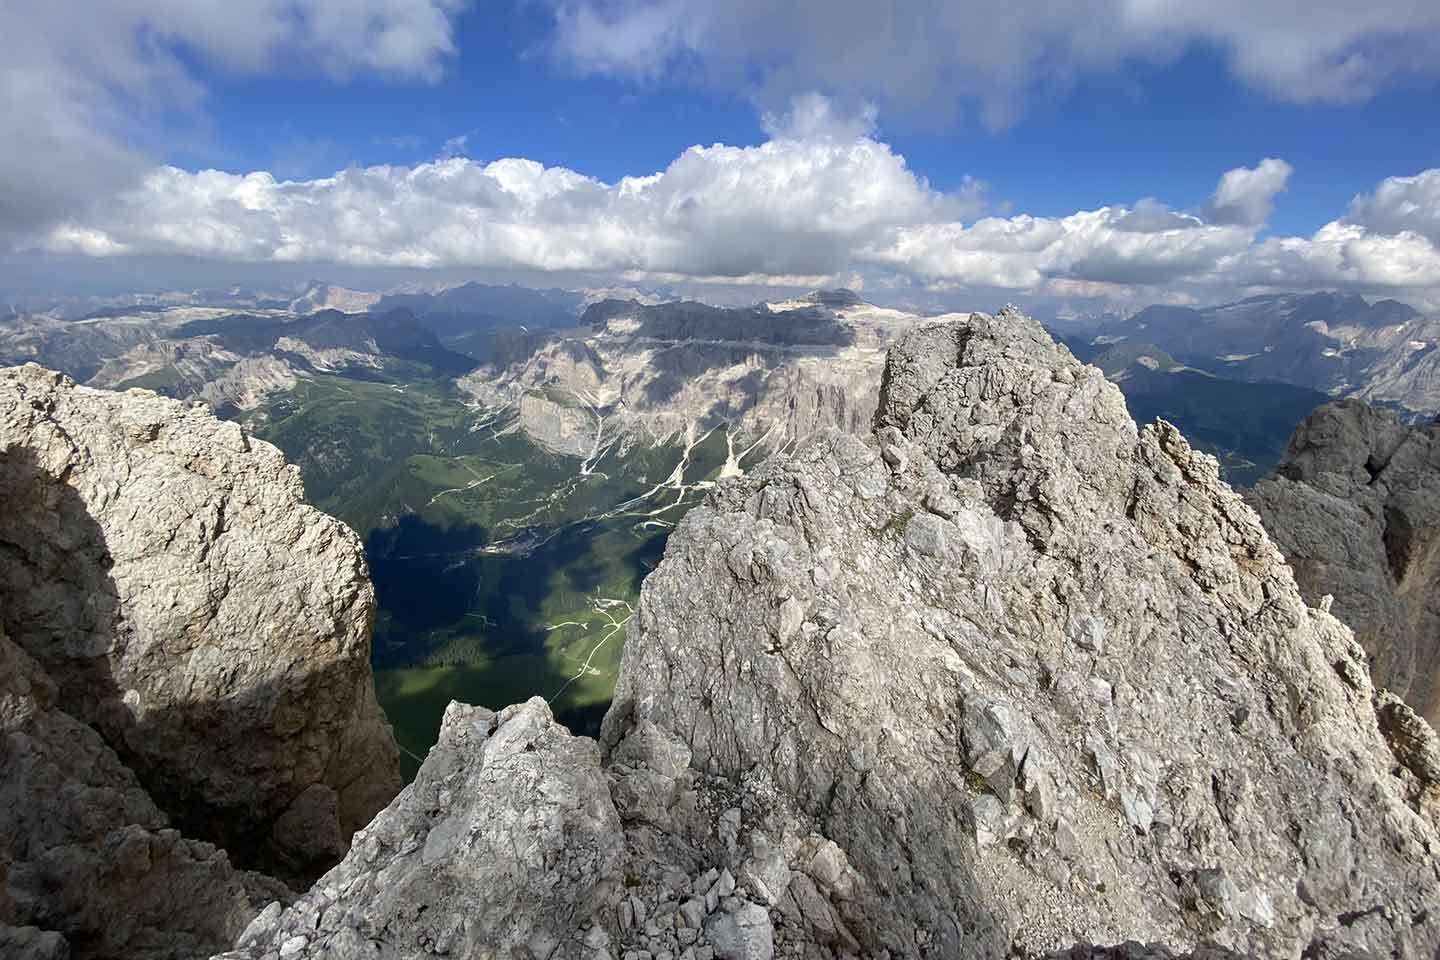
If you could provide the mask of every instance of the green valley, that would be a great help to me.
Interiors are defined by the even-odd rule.
[[[624,443],[592,464],[545,451],[518,431],[513,410],[487,408],[465,398],[446,379],[370,380],[316,374],[242,417],[257,436],[277,444],[303,472],[309,501],[348,522],[363,537],[379,604],[374,651],[378,692],[406,754],[409,773],[432,743],[445,707],[452,698],[497,707],[539,694],[550,700],[558,716],[577,730],[595,731],[611,696],[626,622],[645,574],[659,561],[670,528],[718,473],[727,456],[723,430],[698,439],[688,451],[683,442]]]

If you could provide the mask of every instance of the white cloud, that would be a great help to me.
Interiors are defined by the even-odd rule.
[[[1100,0],[1088,3],[1017,0],[999,4],[970,0],[914,0],[901,4],[856,0],[726,0],[551,0],[556,12],[556,53],[584,70],[652,78],[674,68],[688,72],[698,65],[712,81],[767,98],[813,89],[895,105],[950,110],[959,102],[975,102],[991,126],[1012,121],[1031,87],[1066,82],[1078,74],[1115,68],[1127,59],[1165,60],[1196,44],[1220,48],[1237,78],[1275,96],[1298,102],[1351,102],[1365,99],[1386,84],[1408,74],[1434,74],[1440,66],[1440,6],[1430,0],[1210,0]]]
[[[150,167],[144,144],[162,137],[165,117],[192,112],[203,102],[204,90],[184,64],[197,58],[234,72],[258,72],[280,63],[310,65],[340,79],[361,70],[426,81],[438,77],[445,58],[454,52],[450,18],[465,0],[50,0],[0,3],[0,35],[6,42],[0,65],[0,233],[0,240],[62,215],[81,211],[87,201],[138,181]]]
[[[1275,196],[1285,189],[1293,169],[1289,163],[1275,158],[1265,158],[1254,168],[1238,168],[1224,173],[1206,208],[1206,217],[1214,223],[1248,226],[1262,226],[1270,217]]]
[[[190,256],[244,263],[299,263],[585,275],[595,283],[674,284],[729,290],[823,285],[855,271],[883,286],[998,295],[1086,296],[1114,301],[1214,301],[1250,291],[1340,288],[1440,304],[1440,250],[1425,231],[1434,229],[1435,206],[1427,200],[1440,171],[1390,179],[1310,237],[1259,237],[1292,168],[1275,158],[1223,173],[1206,209],[1199,214],[1179,211],[1152,197],[1056,217],[987,214],[983,185],[967,180],[957,192],[938,192],[872,132],[865,115],[838,115],[824,99],[804,98],[787,115],[767,120],[773,138],[757,147],[697,146],[686,150],[661,172],[609,182],[516,157],[483,164],[458,155],[414,166],[352,168],[323,179],[284,181],[264,171],[246,175],[157,167],[137,186],[35,237],[33,245],[51,252],[101,258],[131,255]]]
[[[1310,289],[1321,288],[1342,288],[1404,296],[1432,303],[1440,296],[1440,247],[1420,234],[1408,231],[1392,234],[1373,232],[1357,224],[1333,220],[1308,238],[1269,238],[1243,259],[1232,264],[1236,281],[1278,288]]]
[[[1415,176],[1386,178],[1373,193],[1360,196],[1353,201],[1347,220],[1371,230],[1386,234],[1398,234],[1408,231],[1427,238],[1431,243],[1440,244],[1440,169],[1430,169]]]
[[[1158,285],[1207,276],[1221,259],[1244,251],[1253,240],[1253,230],[1205,224],[1194,218],[1178,217],[1162,230],[1147,222],[1141,230],[1126,227],[1146,211],[1137,208],[1116,207],[1079,212],[1063,218],[1037,218],[1025,215],[981,220],[968,227],[958,223],[924,224],[901,229],[891,245],[866,251],[866,259],[931,281],[1034,291],[1053,278],[1118,285]]]
[[[858,110],[848,114],[838,109],[830,98],[811,91],[792,98],[785,112],[765,111],[761,117],[762,129],[774,139],[844,141],[872,137],[876,132],[877,109],[871,104],[866,104]]]
[[[463,157],[467,152],[470,135],[467,133],[447,138],[441,147],[440,156],[444,158]]]
[[[49,233],[43,244],[55,252],[185,254],[239,260],[306,261],[405,266],[479,266],[560,271],[640,271],[691,276],[822,275],[848,267],[856,250],[901,225],[976,214],[981,206],[979,185],[970,182],[957,194],[943,195],[918,178],[888,146],[866,136],[839,137],[832,123],[829,136],[799,140],[788,131],[759,147],[699,146],[686,150],[662,172],[607,184],[566,169],[513,158],[482,164],[458,156],[412,167],[353,168],[321,180],[285,182],[263,172],[242,176],[214,171],[191,173],[170,166],[154,169],[139,187]],[[783,130],[815,130],[813,109],[799,125],[782,123]]]

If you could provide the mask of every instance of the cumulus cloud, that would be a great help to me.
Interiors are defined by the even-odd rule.
[[[1440,244],[1440,169],[1431,169],[1414,176],[1386,178],[1374,192],[1357,197],[1352,203],[1348,221],[1375,232],[1393,235],[1408,232],[1420,235],[1435,244]]]
[[[198,108],[205,92],[185,64],[198,58],[233,72],[260,72],[279,62],[309,64],[339,79],[362,70],[426,81],[438,77],[445,59],[454,52],[450,19],[465,0],[50,0],[44,3],[0,3],[0,36],[5,37],[5,54],[0,62],[0,240],[80,209],[90,200],[139,181],[151,165],[143,145],[164,128],[157,118]]]
[[[1308,238],[1292,237],[1270,238],[1231,265],[1236,281],[1265,287],[1298,289],[1343,288],[1434,302],[1440,295],[1440,247],[1421,235],[1407,231],[1394,234],[1378,233],[1354,223],[1333,220]]]
[[[1179,211],[1152,197],[1056,217],[988,214],[983,185],[969,181],[953,192],[937,191],[875,134],[863,115],[838,113],[825,101],[803,98],[786,114],[767,121],[773,137],[757,147],[697,146],[685,151],[660,172],[609,182],[516,157],[483,163],[455,155],[416,165],[352,168],[322,179],[285,181],[265,171],[246,175],[157,167],[137,187],[35,236],[31,245],[51,252],[101,258],[130,255],[189,256],[243,263],[319,264],[584,275],[597,283],[684,284],[731,290],[821,285],[855,270],[883,286],[907,285],[919,290],[1178,302],[1219,299],[1252,291],[1339,288],[1440,303],[1440,251],[1431,236],[1436,208],[1427,199],[1440,171],[1390,179],[1354,201],[1348,214],[1306,237],[1261,237],[1274,200],[1292,169],[1277,158],[1223,173],[1211,199],[1199,213]]]
[[[1262,226],[1270,217],[1275,196],[1285,189],[1294,168],[1281,159],[1265,158],[1254,168],[1238,168],[1224,173],[1206,208],[1206,217],[1214,223],[1247,226]]]
[[[1050,0],[1015,0],[999,5],[978,0],[920,0],[899,4],[854,0],[726,0],[554,0],[557,54],[583,70],[644,77],[699,67],[712,81],[766,97],[814,89],[892,104],[948,110],[959,100],[978,103],[982,116],[994,127],[1011,121],[1031,87],[1113,67],[1128,59],[1165,60],[1199,43],[1223,50],[1236,77],[1272,95],[1297,102],[1354,102],[1405,75],[1436,72],[1440,57],[1440,6],[1426,0],[1271,0],[1262,4],[1249,0],[1101,0],[1091,3],[1055,3]]]
[[[1106,207],[1059,218],[1014,217],[981,219],[969,227],[959,223],[925,224],[901,229],[891,245],[865,251],[866,259],[929,280],[983,287],[1034,290],[1051,280],[1086,281],[1116,285],[1154,285],[1205,276],[1224,258],[1243,251],[1250,245],[1254,233],[1246,229],[1205,224],[1198,220],[1169,214],[1172,219],[1164,227],[1153,221],[1153,212],[1123,207]]]
[[[378,266],[478,266],[559,271],[643,271],[692,276],[821,275],[847,267],[856,249],[903,224],[974,214],[982,201],[974,184],[953,195],[935,191],[886,145],[866,136],[802,138],[790,131],[810,127],[789,122],[779,136],[757,147],[692,146],[661,172],[607,184],[567,169],[514,158],[483,164],[458,156],[410,167],[351,169],[317,181],[281,181],[264,172],[244,175],[161,167],[86,218],[75,218],[48,233],[43,244],[53,251],[101,256],[128,253],[190,254],[223,259],[334,262]]]
[[[791,140],[837,140],[841,141],[872,137],[876,131],[877,111],[873,104],[865,104],[857,110],[848,113],[839,109],[830,98],[813,91],[793,96],[785,112],[767,111],[761,115],[761,127],[771,138]]]

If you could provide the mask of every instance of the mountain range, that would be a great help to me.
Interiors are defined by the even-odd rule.
[[[1363,646],[1321,596],[1313,607],[1256,513],[1171,423],[1135,424],[1117,385],[1054,341],[1035,320],[1013,309],[937,317],[897,336],[887,352],[867,432],[819,428],[710,492],[681,519],[631,599],[601,595],[576,679],[624,641],[612,700],[593,740],[559,723],[543,694],[490,710],[497,688],[461,690],[418,751],[394,741],[371,684],[372,564],[350,527],[302,502],[301,471],[244,426],[152,392],[95,390],[33,364],[0,372],[0,589],[0,953],[26,960],[352,960],[451,955],[585,960],[958,957],[1088,960],[1430,957],[1440,948],[1440,738],[1401,698],[1374,685]],[[1434,473],[1435,439],[1347,405],[1312,417],[1282,469],[1302,510],[1371,473],[1374,541],[1403,618],[1434,572],[1409,478]],[[406,384],[312,372],[332,415],[364,406],[365,391],[411,394]],[[418,610],[457,591],[424,553],[403,559]],[[436,406],[431,452],[396,465],[421,470],[494,411],[476,407],[450,429]],[[419,764],[402,790],[399,751]]]
[[[199,400],[280,447],[304,474],[307,500],[346,521],[363,539],[379,602],[374,651],[377,687],[414,772],[451,698],[503,704],[540,692],[572,729],[595,731],[620,667],[612,626],[660,557],[671,529],[723,478],[739,476],[829,427],[864,436],[873,421],[887,351],[899,337],[936,318],[875,306],[850,291],[827,291],[746,308],[606,299],[588,303],[582,294],[469,284],[440,291],[371,295],[314,284],[290,298],[222,290],[215,298],[247,308],[166,302],[98,309],[79,319],[27,314],[0,321],[0,364],[35,360],[102,388],[145,387],[184,400]],[[1298,360],[1315,352],[1316,332],[1423,324],[1397,306],[1336,297],[1259,299],[1210,311],[1152,310],[1085,329],[1058,327],[1075,356],[1098,365],[1120,387],[1136,420],[1167,419],[1218,459],[1230,482],[1251,484],[1280,462],[1292,429],[1342,384],[1267,381],[1267,371],[1311,369]],[[368,304],[364,312],[302,309],[328,303]],[[1234,359],[1243,347],[1257,364]]]
[[[1427,316],[1395,300],[1368,301],[1356,295],[1319,293],[1258,296],[1214,307],[1151,306],[1125,319],[1105,318],[1086,333],[1092,346],[1152,344],[1185,365],[1231,380],[1286,383],[1317,390],[1333,397],[1354,397],[1393,408],[1411,418],[1440,413],[1440,318]]]

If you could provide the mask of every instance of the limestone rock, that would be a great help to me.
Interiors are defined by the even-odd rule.
[[[1200,309],[1170,305],[1155,305],[1129,316],[1101,322],[1093,332],[1123,347],[1146,342],[1206,370],[1215,361],[1222,361],[1225,378],[1301,385],[1332,395],[1343,395],[1434,413],[1440,409],[1440,318],[1394,300],[1369,301],[1351,293],[1266,294]]]
[[[579,328],[506,338],[507,346],[489,351],[480,369],[458,380],[457,387],[492,409],[514,411],[513,424],[537,445],[554,453],[580,458],[599,457],[612,448],[626,450],[631,444],[673,442],[684,445],[722,427],[731,454],[723,475],[733,475],[787,442],[827,427],[867,433],[887,346],[900,334],[923,322],[918,316],[867,304],[849,291],[830,291],[787,302],[743,308],[720,308],[685,301],[651,305],[607,300],[588,307]]]
[[[770,960],[774,955],[773,930],[767,910],[762,906],[751,904],[731,913],[716,914],[706,925],[706,933],[715,951],[715,955],[723,960]]]
[[[71,954],[68,942],[55,931],[42,931],[34,927],[12,927],[0,924],[0,954],[12,960],[70,960]]]
[[[397,749],[374,697],[369,655],[374,601],[359,540],[344,525],[303,504],[301,478],[276,449],[197,408],[136,390],[121,394],[89,389],[34,365],[0,372],[0,624],[57,684],[56,704],[64,713],[96,729],[182,834],[223,845],[244,865],[267,867],[293,877],[313,877],[335,860],[337,844],[369,820],[399,789]],[[326,842],[292,845],[297,820],[315,825]],[[317,824],[317,784],[333,793],[331,824]]]
[[[1413,809],[1379,725],[1362,650],[1336,618],[1307,606],[1253,511],[1220,479],[1217,466],[1163,421],[1136,431],[1117,388],[1055,346],[1034,321],[1010,310],[932,326],[904,338],[890,353],[876,420],[879,444],[835,433],[817,436],[692,510],[670,538],[665,559],[645,582],[603,739],[618,745],[634,724],[648,723],[686,743],[698,772],[736,786],[750,822],[775,844],[816,833],[837,845],[856,875],[848,898],[807,909],[809,876],[792,880],[775,942],[820,941],[838,918],[868,954],[995,957],[1067,949],[1079,940],[1161,942],[1182,953],[1201,941],[1252,956],[1376,954],[1429,957],[1440,943],[1437,825]],[[804,615],[781,634],[779,609],[799,603]]]
[[[1163,944],[1143,944],[1136,941],[1129,941],[1111,946],[1095,945],[1084,943],[1048,955],[1046,960],[1243,960],[1242,955],[1213,945],[1201,945],[1192,953],[1182,951],[1178,953]]]
[[[544,701],[537,698],[497,713],[452,703],[443,722],[440,738],[412,784],[359,835],[347,857],[292,908],[263,912],[238,941],[238,957],[402,958],[430,953],[455,956],[590,957],[581,928],[592,925],[609,942],[600,907],[624,883],[620,867],[624,840],[594,741],[574,737],[553,721]]]
[[[1246,496],[1290,564],[1303,594],[1311,604],[1328,594],[1335,598],[1330,611],[1350,626],[1369,655],[1376,684],[1398,694],[1433,724],[1440,722],[1440,422],[1421,428],[1402,425],[1393,414],[1352,399],[1323,405],[1298,427],[1274,476],[1258,483]]]
[[[288,895],[280,884],[234,870],[224,852],[207,843],[182,838],[99,734],[57,709],[58,689],[35,661],[8,640],[0,628],[0,956],[41,960],[124,957],[164,960],[202,955],[231,943],[259,906],[254,899]]]
[[[270,906],[239,940],[233,958],[471,955],[696,960],[737,957],[1321,957],[1434,955],[1440,944],[1440,832],[1416,794],[1436,760],[1424,721],[1372,688],[1361,647],[1338,619],[1304,603],[1284,559],[1216,466],[1163,421],[1137,431],[1117,390],[1014,309],[939,323],[904,338],[890,353],[872,441],[827,431],[718,490],[671,535],[663,563],[645,580],[600,748],[557,729],[539,700],[495,714],[454,704],[418,779],[357,839],[346,859],[294,907]]]

